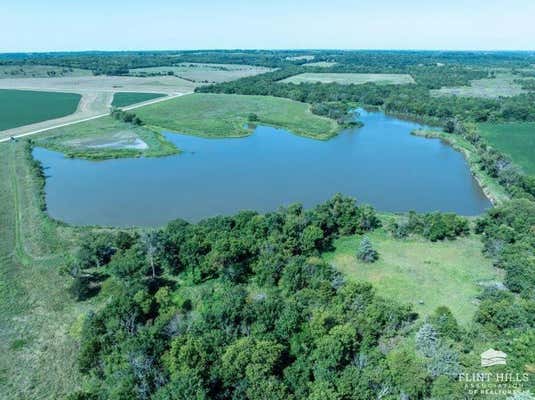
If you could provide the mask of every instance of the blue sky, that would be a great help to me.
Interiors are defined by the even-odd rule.
[[[415,49],[484,49],[535,50],[535,0],[450,0],[446,1],[420,0],[311,0],[307,1],[277,0],[260,1],[230,0],[225,1],[205,0],[106,0],[3,0],[0,15],[0,52],[29,51],[169,49],[260,48]]]

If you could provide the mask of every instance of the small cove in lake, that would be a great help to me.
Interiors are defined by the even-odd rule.
[[[463,215],[479,215],[492,205],[471,174],[463,155],[439,140],[419,137],[409,134],[422,125],[374,112],[360,111],[360,119],[365,125],[361,128],[348,129],[326,142],[302,137],[280,129],[259,125],[249,137],[212,139],[166,132],[165,137],[185,152],[179,155],[160,158],[141,158],[92,161],[66,158],[60,153],[37,147],[33,154],[43,165],[47,176],[45,189],[48,212],[56,219],[78,225],[132,226],[160,226],[178,217],[194,222],[210,216],[233,214],[241,210],[270,211],[295,202],[311,207],[328,199],[338,192],[354,197],[361,203],[368,203],[380,211],[454,212]]]

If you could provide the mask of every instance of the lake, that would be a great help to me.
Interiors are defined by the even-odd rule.
[[[331,140],[321,141],[298,136],[281,129],[260,126],[247,138],[212,139],[169,133],[165,136],[185,152],[179,155],[161,158],[142,158],[93,161],[66,158],[60,153],[40,148],[34,148],[34,155],[46,169],[46,202],[50,215],[59,220],[78,225],[134,226],[160,226],[175,218],[181,218],[194,222],[209,216],[232,214],[244,209],[266,212],[297,202],[311,207],[328,199],[338,192],[355,197],[359,203],[367,203],[382,211],[454,212],[468,216],[480,214],[492,205],[472,176],[463,155],[439,140],[413,136],[409,132],[420,127],[417,123],[400,120],[382,113],[361,111],[360,119],[365,125],[361,128],[347,129]]]

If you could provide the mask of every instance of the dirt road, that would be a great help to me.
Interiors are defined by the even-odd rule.
[[[68,116],[64,117],[15,128],[8,130],[0,131],[0,142],[9,141],[11,137],[18,138],[36,134],[50,130],[83,122],[103,117],[109,115],[113,93],[109,92],[88,93],[83,94],[76,112]],[[124,110],[130,110],[151,104],[169,100],[190,93],[177,93],[122,108]]]

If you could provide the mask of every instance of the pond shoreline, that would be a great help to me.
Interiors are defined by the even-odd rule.
[[[494,206],[502,204],[505,201],[509,199],[509,197],[501,188],[494,178],[489,176],[477,166],[477,162],[475,158],[476,153],[475,149],[470,150],[465,147],[471,144],[465,141],[464,146],[459,143],[460,138],[444,132],[421,129],[412,130],[411,134],[415,136],[431,139],[438,139],[450,146],[455,150],[460,152],[466,160],[472,175],[479,185],[485,195]]]

